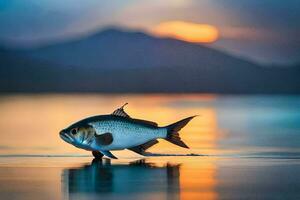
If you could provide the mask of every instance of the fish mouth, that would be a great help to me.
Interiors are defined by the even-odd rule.
[[[73,140],[66,132],[65,133],[63,129],[61,132],[60,130],[59,136],[60,134],[60,138],[66,142],[71,144]]]

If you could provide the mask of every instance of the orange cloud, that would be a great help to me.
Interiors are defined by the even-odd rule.
[[[219,32],[217,28],[211,25],[205,24],[200,24],[181,21],[170,21],[166,22],[163,22],[156,26],[152,29],[152,33],[160,37],[171,37],[189,42],[200,43],[211,43],[215,41],[219,38]]]

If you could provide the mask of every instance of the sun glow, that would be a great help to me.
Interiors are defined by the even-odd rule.
[[[217,28],[211,25],[205,24],[200,24],[181,21],[167,21],[169,22],[164,22],[153,28],[152,32],[156,35],[162,37],[171,37],[189,42],[200,43],[211,43],[217,40],[219,36],[219,32]]]

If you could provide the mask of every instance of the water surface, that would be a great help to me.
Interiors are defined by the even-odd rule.
[[[0,199],[142,199],[300,199],[300,161],[300,96],[227,96],[205,95],[8,95],[0,97],[0,135]],[[93,160],[89,152],[83,151],[63,142],[57,134],[61,129],[78,120],[93,115],[110,113],[125,102],[129,103],[125,110],[133,117],[156,121],[160,125],[167,125],[191,115],[199,115],[181,131],[182,138],[189,145],[190,149],[181,148],[162,140],[149,151],[157,155],[169,155],[167,156],[155,156],[146,158],[129,151],[118,151],[114,154],[121,159],[111,161],[107,159],[100,161]],[[191,154],[199,156],[183,156],[187,154]]]

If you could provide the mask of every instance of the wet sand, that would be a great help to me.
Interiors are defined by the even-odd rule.
[[[130,158],[115,160],[105,159],[98,161],[90,157],[0,157],[0,193],[1,199],[20,199],[24,200],[39,199],[135,199],[230,199],[300,199],[300,159],[272,158],[238,158],[205,156],[201,157],[169,157]]]

